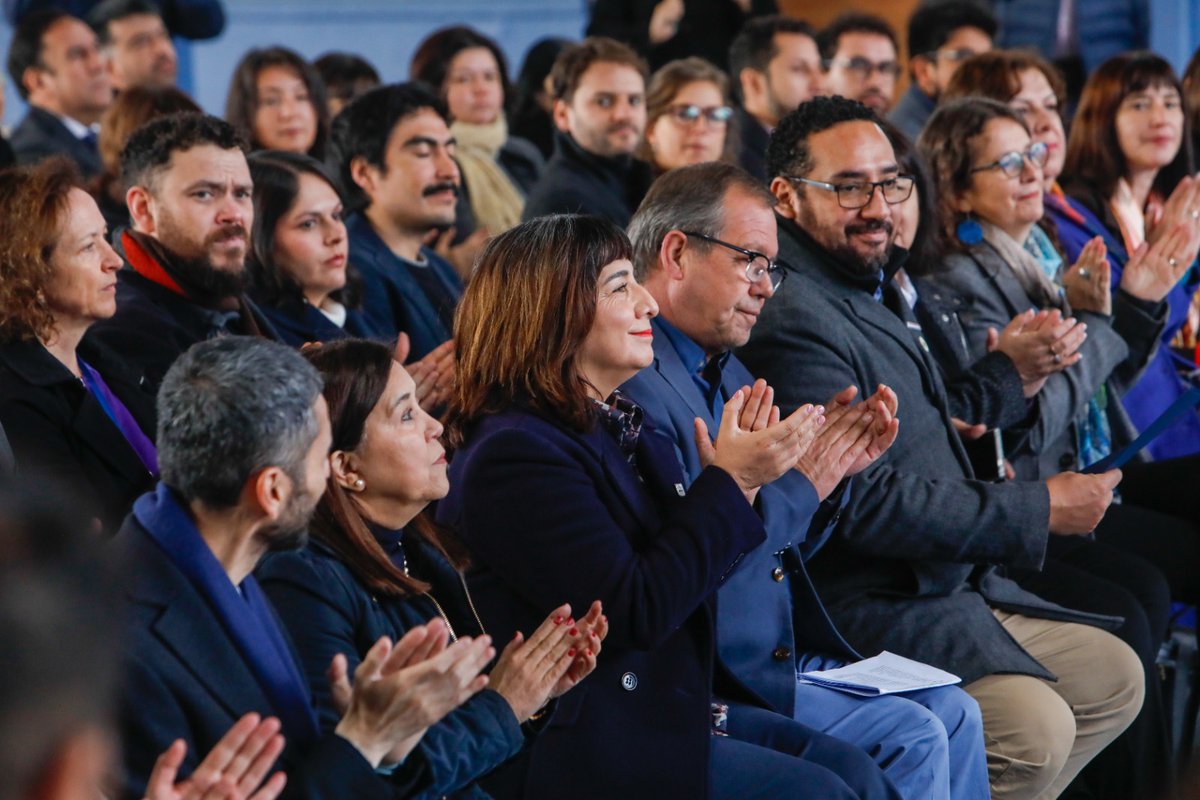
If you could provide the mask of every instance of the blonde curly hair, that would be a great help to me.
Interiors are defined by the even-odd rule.
[[[65,157],[53,157],[31,166],[10,169],[0,174],[0,343],[34,339],[47,340],[55,331],[55,318],[44,291],[53,274],[50,257],[61,233],[67,209],[70,189],[83,187],[77,167]]]

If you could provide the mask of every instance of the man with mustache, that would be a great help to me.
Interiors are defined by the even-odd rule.
[[[127,264],[118,274],[116,315],[89,331],[143,373],[143,379],[156,388],[174,360],[194,343],[223,334],[243,334],[278,339],[272,327],[243,292],[248,233],[253,221],[252,184],[245,156],[247,145],[232,127],[221,119],[196,112],[158,118],[134,132],[122,152],[121,169],[133,227],[114,234],[114,246]]]
[[[624,229],[648,188],[653,177],[650,166],[634,157],[646,125],[645,92],[647,69],[644,61],[628,46],[604,37],[592,37],[562,50],[550,74],[554,97],[555,151],[537,185],[532,189],[523,213],[524,220],[555,213],[581,213],[605,216]]]
[[[346,219],[349,242],[349,261],[358,269],[362,282],[363,312],[376,330],[407,334],[411,356],[434,370],[430,374],[423,365],[415,374],[418,396],[426,405],[434,405],[453,377],[453,356],[450,343],[454,311],[464,287],[453,267],[425,244],[430,230],[453,226],[461,181],[445,103],[420,83],[384,85],[364,93],[348,104],[332,123],[329,161],[337,167],[348,208],[355,212]]]
[[[891,279],[906,255],[892,245],[899,205],[912,192],[912,179],[900,174],[892,146],[869,108],[841,97],[819,97],[802,105],[775,128],[768,150],[768,171],[778,203],[780,256],[789,273],[738,355],[753,374],[768,380],[784,413],[806,402],[822,402],[846,385],[892,387],[898,398],[899,435],[893,447],[859,474],[837,531],[808,567],[834,621],[859,652],[889,650],[956,673],[982,713],[991,791],[994,798],[1057,797],[1084,765],[1128,726],[1141,708],[1144,686],[1141,663],[1130,647],[1097,626],[1113,627],[1114,619],[1068,610],[1025,591],[995,568],[1041,569],[1049,535],[1084,535],[1094,528],[1109,505],[1120,471],[1091,475],[1065,472],[1047,481],[977,481],[953,423],[947,389],[907,303]],[[992,419],[967,420],[997,428],[1003,409],[991,409]]]
[[[87,21],[98,37],[107,72],[111,79],[114,90],[121,91],[134,86],[163,87],[175,85],[177,70],[177,58],[174,45],[158,7],[148,0],[105,0],[89,12]]]
[[[840,96],[863,103],[882,116],[886,115],[893,103],[896,83],[900,73],[897,37],[889,24],[879,17],[858,12],[847,12],[838,17],[817,36],[824,69],[823,94]]]

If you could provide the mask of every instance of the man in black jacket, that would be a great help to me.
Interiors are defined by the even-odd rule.
[[[584,213],[605,216],[624,229],[652,180],[650,165],[634,157],[646,127],[645,88],[647,69],[640,57],[627,46],[608,38],[594,37],[563,49],[551,72],[554,96],[555,152],[527,200],[523,216],[526,220],[553,213]]]
[[[122,171],[133,228],[116,233],[114,245],[127,264],[118,274],[117,313],[88,333],[125,357],[155,389],[172,362],[193,343],[227,333],[279,338],[243,292],[249,233],[253,220],[252,183],[245,155],[247,145],[229,124],[215,117],[192,113],[159,118],[134,132],[122,153]]]

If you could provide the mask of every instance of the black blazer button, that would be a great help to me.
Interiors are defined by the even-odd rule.
[[[621,677],[621,685],[624,690],[628,691],[632,691],[636,689],[638,682],[637,676],[631,672],[626,672]]]
[[[783,661],[792,657],[792,649],[783,646],[779,646],[772,653],[773,658],[778,661]]]

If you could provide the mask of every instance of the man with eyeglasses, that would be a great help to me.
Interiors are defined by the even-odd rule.
[[[993,798],[1057,797],[1085,764],[1127,727],[1141,708],[1144,687],[1142,666],[1131,648],[1098,626],[1113,627],[1114,619],[1069,610],[1024,591],[996,568],[1040,569],[1050,534],[1083,535],[1095,528],[1108,506],[1120,471],[1099,475],[1063,474],[1046,481],[977,481],[953,422],[947,388],[929,351],[913,333],[911,311],[891,278],[905,255],[892,246],[898,205],[911,194],[911,180],[900,174],[892,145],[869,108],[844,98],[827,96],[804,104],[774,131],[767,155],[772,190],[778,199],[780,254],[790,273],[738,354],[752,373],[770,381],[783,414],[806,402],[823,401],[849,383],[867,389],[884,383],[897,393],[900,426],[896,444],[858,475],[837,532],[808,566],[834,620],[850,643],[866,653],[885,649],[956,673],[981,709]],[[1000,418],[968,421],[1001,428]],[[999,404],[991,414],[1011,413],[1010,404]]]
[[[895,33],[886,21],[873,15],[856,12],[848,12],[838,16],[833,22],[819,33],[817,40],[822,59],[823,75],[823,95],[837,95],[863,103],[880,115],[885,115],[893,103],[896,81],[900,73],[898,58],[898,41]]]
[[[997,23],[990,10],[974,0],[925,0],[910,17],[907,34],[909,61],[910,85],[887,117],[906,137],[915,142],[959,64],[969,57],[992,49]]]
[[[722,663],[775,710],[813,729],[863,747],[905,798],[970,800],[989,797],[977,703],[958,688],[948,687],[898,697],[860,698],[798,681],[799,672],[837,667],[860,658],[830,622],[803,563],[830,538],[850,493],[849,478],[884,453],[896,433],[888,390],[855,405],[849,392],[827,403],[826,422],[796,468],[760,491],[758,505],[769,540],[746,555],[718,591],[717,644]],[[740,388],[756,382],[730,350],[745,344],[763,307],[780,288],[788,271],[774,260],[777,244],[773,196],[759,180],[733,165],[714,162],[678,168],[659,178],[635,214],[629,228],[635,271],[660,308],[653,322],[655,361],[621,388],[643,410],[651,424],[674,442],[686,475],[694,480],[703,469],[703,447],[716,431],[727,400]],[[699,440],[694,420],[703,420],[708,432]],[[861,437],[846,434],[861,425]],[[768,391],[760,381],[754,393]]]

